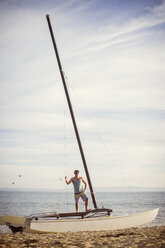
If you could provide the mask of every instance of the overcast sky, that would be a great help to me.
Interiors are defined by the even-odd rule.
[[[79,169],[81,174],[85,178],[84,172],[65,98],[62,84],[51,40],[45,15],[49,13],[53,28],[75,113],[89,170],[94,187],[129,186],[158,187],[165,187],[165,96],[164,92],[165,72],[165,1],[145,0],[132,1],[128,0],[56,0],[52,1],[14,0],[0,0],[1,13],[0,18],[0,28],[1,32],[0,47],[1,60],[0,75],[0,188],[65,188],[64,176],[72,177],[74,169]]]

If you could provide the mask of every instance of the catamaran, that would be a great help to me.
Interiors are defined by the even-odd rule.
[[[47,22],[51,37],[55,53],[59,69],[63,85],[67,101],[71,117],[75,133],[79,149],[82,161],[86,175],[94,208],[86,212],[55,213],[33,214],[29,216],[2,216],[0,219],[0,224],[9,226],[13,232],[21,231],[28,232],[67,232],[90,231],[111,230],[135,227],[146,224],[150,222],[155,219],[158,213],[158,208],[144,212],[129,215],[117,216],[111,216],[112,209],[106,208],[98,208],[95,197],[86,161],[82,145],[73,110],[67,87],[64,74],[55,40],[53,31],[49,15],[46,15]]]

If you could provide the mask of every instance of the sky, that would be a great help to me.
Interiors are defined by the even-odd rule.
[[[1,60],[0,73],[0,188],[53,189],[62,189],[66,187],[64,179],[65,175],[72,178],[74,169],[79,169],[81,175],[86,179],[70,117],[45,15],[49,13],[67,83],[81,138],[92,182],[94,187],[136,186],[141,187],[165,187],[165,129],[165,93],[164,89],[165,73],[164,65],[165,59],[165,1],[145,0],[132,1],[128,0],[56,0],[52,1],[12,0],[0,0],[1,13],[0,18],[0,28],[1,32],[0,47]]]

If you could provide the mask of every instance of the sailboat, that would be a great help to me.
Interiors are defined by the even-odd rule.
[[[0,225],[8,225],[10,229],[14,232],[20,231],[29,232],[66,232],[91,231],[110,230],[121,229],[140,226],[148,223],[155,219],[158,213],[158,208],[144,212],[129,215],[117,216],[111,216],[112,209],[104,208],[98,208],[92,185],[83,149],[72,106],[67,87],[64,74],[61,63],[54,36],[52,27],[49,15],[46,15],[46,17],[51,37],[57,61],[66,97],[75,133],[81,157],[86,175],[94,208],[94,209],[84,212],[57,213],[56,212],[52,213],[33,214],[29,216],[2,216],[0,219]]]

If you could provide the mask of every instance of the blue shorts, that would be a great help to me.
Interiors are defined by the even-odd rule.
[[[87,195],[83,192],[73,195],[75,196],[75,201],[77,204],[80,198],[81,197],[83,201],[86,201],[88,199]]]

